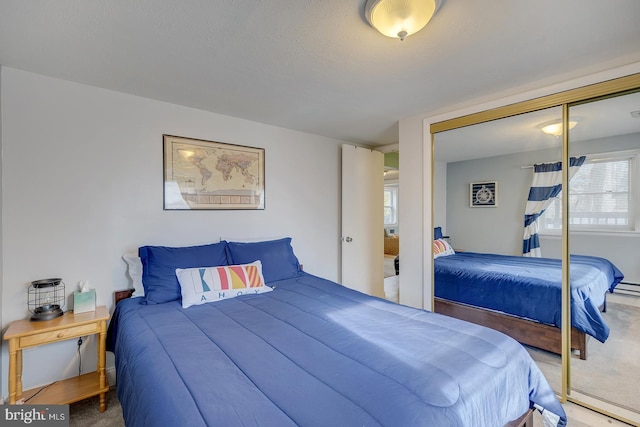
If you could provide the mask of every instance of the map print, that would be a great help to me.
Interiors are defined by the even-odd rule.
[[[192,140],[184,138],[165,136],[165,209],[264,209],[264,150],[260,149],[206,141]]]

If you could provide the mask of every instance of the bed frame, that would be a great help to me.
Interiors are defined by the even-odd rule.
[[[129,298],[133,295],[134,291],[134,289],[129,289],[125,290],[115,291],[114,294],[115,305],[117,305],[119,301]]]
[[[533,409],[530,409],[517,419],[506,424],[504,427],[534,427],[533,416]],[[127,289],[127,290],[114,291],[114,298],[116,306],[121,300],[126,299],[131,297],[135,289]],[[439,300],[446,303],[449,301]]]
[[[480,308],[435,297],[434,312],[474,323],[497,330],[513,338],[523,344],[538,348],[558,354],[562,353],[561,340],[561,330],[556,327],[498,312]],[[587,360],[587,334],[572,327],[571,336],[571,350],[578,350],[580,359]]]
[[[513,421],[506,424],[505,427],[534,427],[533,416],[533,409],[529,409],[528,411],[519,418],[518,419]]]

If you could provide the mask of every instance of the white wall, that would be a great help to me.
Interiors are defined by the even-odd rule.
[[[142,245],[193,245],[219,241],[220,237],[234,238],[249,237],[264,238],[292,236],[294,249],[306,271],[337,281],[339,276],[340,170],[340,145],[345,142],[59,80],[4,67],[1,76],[2,134],[2,292],[1,317],[3,331],[12,320],[27,318],[27,287],[32,280],[61,276],[70,295],[79,280],[88,280],[97,291],[98,304],[112,307],[114,291],[130,287],[121,255]],[[266,148],[266,209],[258,211],[163,211],[163,133]],[[66,342],[24,351],[24,389],[77,374],[76,340]],[[84,371],[95,365],[95,343],[91,340],[82,358]],[[2,368],[7,369],[7,352],[3,349]],[[7,396],[7,385],[2,381],[3,396]]]
[[[400,265],[401,273],[399,279],[399,303],[420,308],[425,306],[423,287],[425,272],[431,270],[430,265],[424,265],[430,261],[424,257],[424,239],[423,222],[430,217],[430,213],[426,216],[425,212],[430,212],[431,194],[431,186],[424,186],[424,182],[422,165],[431,161],[425,162],[423,156],[430,156],[431,150],[423,154],[423,128],[421,116],[400,121],[399,125],[400,157],[399,161],[402,178],[401,188],[402,196],[399,201],[399,221],[402,226],[402,235],[400,241]]]
[[[640,72],[640,62],[595,74],[583,75],[577,70],[574,75],[584,76],[561,83],[530,90],[535,86],[535,81],[519,89],[515,88],[508,91],[508,95],[498,95],[493,99],[472,99],[462,105],[448,109],[443,109],[441,113],[427,113],[406,118],[399,120],[399,144],[402,155],[400,169],[403,175],[403,197],[400,202],[400,208],[403,213],[402,220],[403,236],[414,236],[410,245],[406,238],[400,242],[401,261],[400,298],[401,303],[417,306],[421,304],[424,308],[429,309],[433,288],[432,283],[431,260],[426,258],[424,254],[430,253],[432,213],[431,201],[432,173],[430,125],[434,123],[560,92]],[[419,206],[409,215],[405,216],[412,206]],[[410,180],[424,179],[420,184]],[[418,219],[418,214],[423,215]]]
[[[447,163],[438,161],[434,161],[434,170],[433,174],[434,184],[433,197],[434,201],[433,210],[434,227],[441,227],[444,235],[449,235],[447,220]]]

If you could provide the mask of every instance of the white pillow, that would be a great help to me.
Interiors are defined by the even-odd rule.
[[[122,259],[127,263],[127,272],[132,281],[134,292],[131,297],[139,297],[144,296],[144,288],[142,283],[142,279],[143,267],[140,259],[137,253],[126,253],[122,255]]]
[[[176,275],[180,284],[183,308],[221,300],[247,294],[257,294],[272,291],[272,288],[265,285],[261,261],[258,260],[249,264],[226,266],[180,269],[176,269]]]
[[[433,243],[433,249],[434,259],[443,256],[452,255],[456,253],[449,243],[442,239],[436,239]]]

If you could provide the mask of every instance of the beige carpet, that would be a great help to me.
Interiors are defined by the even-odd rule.
[[[112,388],[107,394],[106,398],[107,408],[104,413],[100,413],[99,408],[99,399],[97,396],[78,402],[71,404],[69,410],[70,414],[70,427],[125,427],[122,415],[122,411],[120,403],[117,398],[115,388]]]
[[[610,328],[610,336],[604,344],[592,338],[588,343],[588,357],[586,361],[580,360],[575,354],[571,359],[570,367],[572,388],[582,393],[617,405],[636,412],[640,413],[640,386],[640,309],[638,305],[638,297],[612,294],[607,297],[607,312],[602,314]],[[555,391],[560,391],[561,360],[560,356],[528,347],[529,352],[543,372]]]

